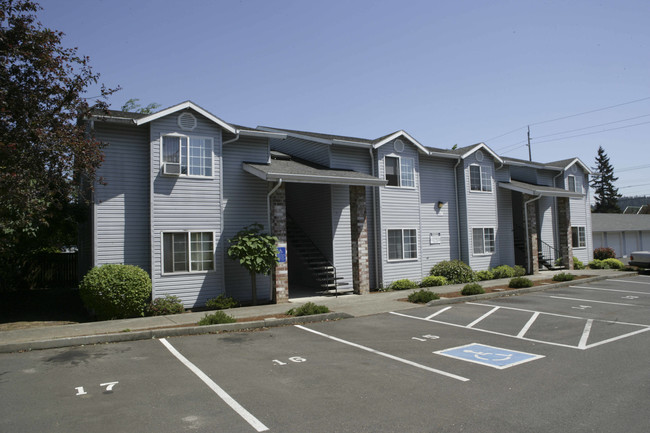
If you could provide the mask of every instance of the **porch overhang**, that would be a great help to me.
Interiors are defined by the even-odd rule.
[[[583,193],[573,192],[555,187],[531,184],[519,181],[512,180],[509,182],[498,182],[498,187],[522,193],[537,196],[554,197],[583,198]]]
[[[352,170],[334,169],[292,159],[271,159],[270,163],[260,163],[244,162],[242,166],[243,170],[264,180],[269,181],[277,181],[281,179],[283,182],[294,183],[331,184],[365,186],[384,186],[387,182],[386,180],[377,178],[368,174],[357,172]]]

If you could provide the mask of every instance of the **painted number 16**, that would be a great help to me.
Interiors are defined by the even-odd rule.
[[[288,360],[294,363],[300,363],[308,361],[304,358],[296,356],[297,357],[292,357],[288,358]],[[271,361],[277,365],[287,365],[287,363],[276,359],[276,360]]]

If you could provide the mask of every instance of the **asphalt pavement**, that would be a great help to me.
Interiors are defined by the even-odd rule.
[[[289,303],[241,307],[223,311],[241,321],[231,324],[200,326],[195,325],[207,312],[195,312],[164,316],[159,316],[42,327],[4,331],[0,332],[0,353],[23,351],[124,341],[131,341],[174,336],[203,334],[246,329],[263,328],[328,320],[337,320],[353,317],[359,317],[414,308],[414,304],[404,301],[408,294],[419,289],[405,291],[377,292],[362,296],[350,294],[335,296],[323,296],[291,299]],[[457,303],[503,296],[510,296],[520,293],[545,290],[575,283],[567,282],[467,297],[444,298],[445,293],[459,292],[463,285],[453,285],[430,288],[441,295],[442,299],[433,302],[440,304]],[[323,315],[286,318],[261,318],[285,313],[291,308],[299,306],[308,302],[328,306],[331,312]],[[636,273],[611,270],[573,270],[572,274],[589,276],[579,281],[583,283],[605,279],[627,277]],[[526,276],[532,280],[547,280],[560,271],[543,271],[536,275]],[[509,279],[500,279],[481,282],[484,287],[491,287],[507,285]]]

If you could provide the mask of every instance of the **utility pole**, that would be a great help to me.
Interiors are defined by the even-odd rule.
[[[529,152],[529,161],[533,162],[532,161],[531,145],[530,140],[530,128],[528,125],[528,129],[527,138],[528,142],[527,144]]]

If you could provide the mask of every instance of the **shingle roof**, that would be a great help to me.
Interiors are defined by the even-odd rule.
[[[537,195],[551,197],[582,197],[583,194],[566,190],[560,188],[549,186],[532,184],[514,180],[509,181],[511,182],[498,182],[499,187],[532,195]]]
[[[592,213],[592,232],[598,232],[621,231],[650,231],[650,215],[646,214],[614,214]]]

